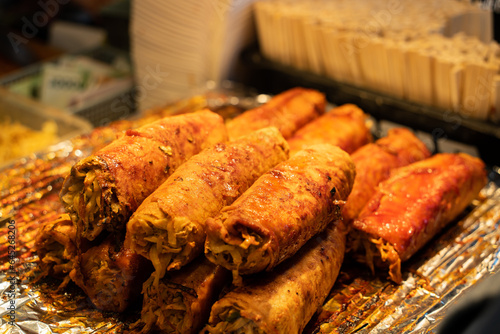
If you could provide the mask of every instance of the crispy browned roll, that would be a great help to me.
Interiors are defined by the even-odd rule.
[[[301,128],[288,140],[290,147],[291,154],[292,154],[310,145],[327,143],[338,146],[348,153],[352,153],[357,149],[373,140],[367,121],[368,115],[355,105],[351,104],[346,104],[335,108]]]
[[[343,210],[344,219],[351,222],[360,212],[364,206],[375,192],[378,184],[389,177],[391,170],[430,157],[430,153],[424,143],[413,134],[410,130],[403,128],[395,128],[389,130],[387,136],[380,138],[374,143],[370,143],[358,149],[351,155],[356,167],[356,176],[353,188],[349,197]]]
[[[218,144],[191,158],[174,172],[155,192],[146,199],[132,216],[127,225],[127,236],[134,251],[152,261],[160,278],[164,275],[166,270],[178,269],[202,253],[206,236],[205,231],[205,222],[207,218],[215,216],[224,206],[229,205],[245,191],[261,175],[288,158],[288,143],[275,127],[259,130],[230,142]]]
[[[163,333],[175,333],[182,334],[197,333],[207,323],[211,307],[218,298],[221,291],[230,283],[231,275],[229,271],[208,261],[203,255],[188,265],[177,271],[170,272],[156,284],[154,275],[144,283],[143,288],[144,299],[141,314],[141,321],[144,325],[141,332],[148,333],[152,330],[157,330]]]
[[[76,235],[76,230],[68,214],[62,214],[59,218],[54,221],[49,221],[45,223],[39,228],[35,241],[35,246],[37,254],[39,258],[39,266],[41,270],[40,277],[49,276],[64,280],[61,286],[65,286],[69,281],[69,273],[73,266],[73,261],[77,254]]]
[[[146,259],[130,250],[129,246],[118,240],[111,233],[103,242],[96,246],[92,247],[75,258],[74,263],[74,267],[70,274],[71,279],[85,292],[96,308],[104,311],[119,312],[123,312],[133,302],[139,300],[142,285],[148,278],[151,274],[153,270],[151,263]]]
[[[300,249],[296,255],[281,264],[269,273],[262,273],[250,278],[244,278],[244,284],[229,292],[216,302],[212,308],[208,324],[201,333],[223,334],[228,333],[266,333],[297,334],[302,333],[306,325],[314,314],[323,303],[336,280],[344,257],[346,230],[342,221],[329,224],[326,230],[314,237]]]
[[[478,194],[487,182],[485,167],[481,160],[462,153],[456,154],[443,153],[395,170],[388,179],[380,183],[376,192],[353,223],[354,228],[359,232],[366,252],[366,261],[369,266],[389,264],[389,276],[396,282],[402,282],[401,267],[401,262],[407,260],[443,228],[460,214]]]
[[[61,190],[61,199],[77,228],[77,234],[93,241],[104,229],[112,231],[123,231],[127,220],[147,196],[151,193],[172,174],[174,170],[192,156],[198,153],[203,149],[228,139],[223,119],[218,115],[208,110],[204,110],[190,114],[167,117],[134,130],[129,130],[120,138],[74,165]]]
[[[275,96],[267,103],[254,109],[248,110],[227,122],[227,127],[230,139],[234,139],[238,137],[246,135],[256,130],[273,126],[279,129],[285,139],[289,138],[300,128],[306,124],[324,113],[325,109],[325,96],[316,90],[300,88],[293,88]]]
[[[355,167],[349,155],[338,147],[326,144],[312,146],[297,153],[288,160],[280,164],[261,177],[231,205],[222,209],[219,215],[207,220],[207,238],[205,246],[205,253],[209,260],[233,271],[234,277],[238,280],[238,274],[248,274],[271,269],[297,252],[311,237],[325,228],[328,223],[341,217],[341,209],[353,185],[355,174]]]

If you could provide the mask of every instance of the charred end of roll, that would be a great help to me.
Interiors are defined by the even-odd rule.
[[[239,281],[239,274],[250,274],[259,272],[269,267],[271,263],[271,258],[268,253],[269,240],[255,229],[250,228],[237,219],[225,219],[224,214],[222,219],[207,219],[207,237],[205,245],[205,256],[212,262],[232,271],[235,284]]]
[[[141,316],[141,322],[144,327],[142,333],[148,333],[154,330],[164,333],[197,333],[208,321],[211,307],[219,297],[222,291],[227,288],[229,282],[230,274],[227,270],[210,262],[205,257],[200,256],[190,264],[177,271],[170,272],[157,283],[153,274],[143,285],[144,301]]]
[[[143,333],[147,333],[154,329],[167,333],[185,333],[187,329],[192,327],[191,319],[187,315],[189,308],[185,295],[191,295],[197,299],[196,291],[177,285],[171,286],[167,280],[160,280],[158,284],[155,283],[155,277],[151,276],[143,285],[143,290],[144,298],[143,307],[141,313],[141,322],[144,323]]]
[[[59,287],[64,287],[69,281],[69,273],[73,267],[73,261],[77,253],[76,244],[76,232],[68,214],[62,214],[57,220],[48,222],[40,227],[35,243],[35,247],[40,260],[39,265],[41,271],[39,278],[49,276],[64,280]]]
[[[210,334],[239,333],[244,333],[265,334],[266,332],[258,326],[258,324],[253,320],[242,316],[241,311],[233,306],[229,306],[222,309],[216,314],[212,314],[210,318],[209,324],[205,326],[201,333]]]
[[[152,271],[149,261],[131,251],[118,242],[112,237],[108,237],[104,242],[97,246],[91,248],[77,258],[75,265],[70,274],[71,279],[85,292],[96,308],[104,311],[119,312],[125,311],[130,304],[140,298],[140,290],[136,286],[141,286],[144,281],[149,277]]]
[[[137,253],[143,256],[151,261],[156,271],[155,274],[160,279],[165,275],[166,271],[179,269],[192,260],[196,256],[203,252],[202,243],[198,239],[205,239],[204,231],[198,231],[195,224],[185,217],[176,218],[172,218],[166,214],[157,206],[153,206],[147,212],[134,214],[127,225],[127,236],[130,240],[131,248]]]
[[[350,247],[348,251],[353,255],[357,262],[366,264],[374,275],[376,268],[388,271],[389,277],[391,280],[398,284],[402,284],[401,259],[398,253],[392,245],[386,241],[384,239],[372,236],[364,232],[353,229],[349,234],[349,243]]]
[[[93,241],[104,229],[111,229],[107,226],[114,221],[121,221],[127,217],[118,200],[113,182],[111,178],[102,166],[103,162],[98,162],[96,158],[86,158],[75,165],[65,180],[60,195],[61,200],[70,216],[77,229],[78,236],[79,235]]]

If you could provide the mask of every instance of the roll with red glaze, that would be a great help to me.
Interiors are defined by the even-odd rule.
[[[326,143],[338,146],[348,153],[352,153],[357,149],[373,140],[369,127],[367,124],[368,115],[355,105],[351,104],[346,104],[335,108],[309,123],[297,131],[288,141],[290,148],[291,154],[311,145]]]
[[[353,188],[349,197],[343,210],[344,219],[349,222],[356,218],[371,197],[375,192],[378,184],[389,177],[391,171],[396,168],[405,166],[411,163],[430,157],[430,153],[424,143],[413,134],[410,130],[403,128],[395,128],[388,131],[387,136],[383,137],[356,150],[351,156],[356,166],[356,177]]]
[[[234,139],[248,134],[256,130],[268,127],[277,127],[285,139],[289,138],[300,128],[325,112],[325,95],[315,90],[297,87],[286,91],[275,96],[267,103],[259,107],[248,110],[227,122],[227,126],[230,139]]]
[[[361,212],[358,218],[353,222],[353,226],[360,237],[366,253],[365,261],[373,268],[374,265],[389,266],[389,274],[392,280],[398,283],[402,281],[401,262],[407,260],[448,224],[454,220],[478,195],[480,191],[487,183],[487,178],[484,164],[481,160],[462,153],[455,154],[443,153],[395,170],[388,179],[380,183],[376,192]]]

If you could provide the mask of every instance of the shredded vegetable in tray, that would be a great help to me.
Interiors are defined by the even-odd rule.
[[[0,120],[0,164],[7,162],[14,159],[20,158],[43,149],[44,149],[50,145],[57,143],[58,139],[57,131],[58,129],[57,124],[53,121],[47,121],[43,123],[39,131],[29,128],[16,121],[13,122],[9,120]]]

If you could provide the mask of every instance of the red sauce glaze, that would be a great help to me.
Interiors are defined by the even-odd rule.
[[[464,154],[438,154],[430,158],[395,170],[390,178],[380,184],[377,191],[354,222],[354,227],[377,238],[382,238],[393,246],[403,261],[407,259],[420,248],[440,230],[458,216],[477,195],[487,182],[483,161]]]

